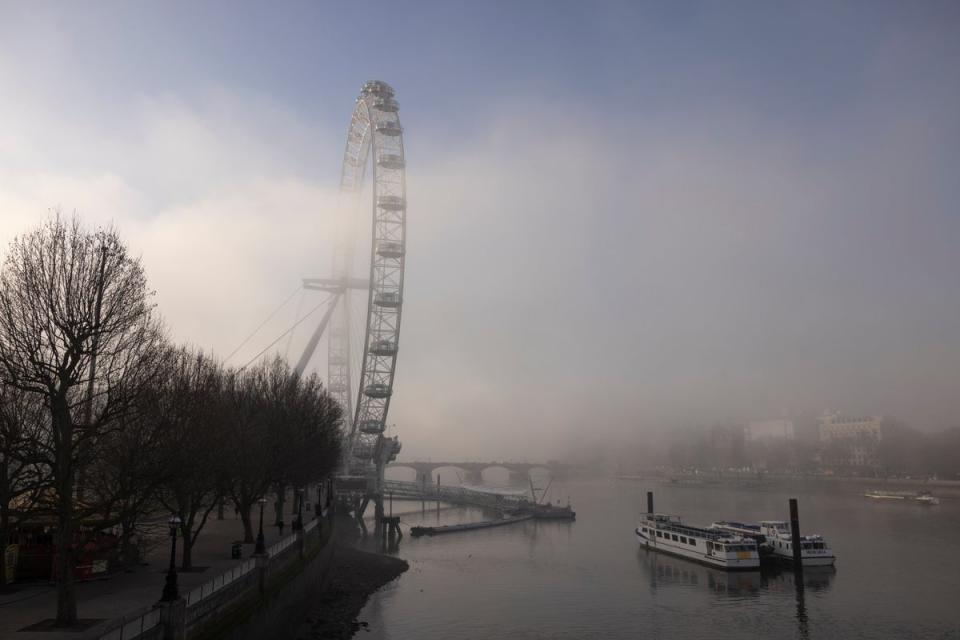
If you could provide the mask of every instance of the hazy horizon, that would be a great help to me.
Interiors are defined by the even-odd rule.
[[[285,10],[254,4],[0,3],[0,175],[0,259],[12,237],[40,224],[52,208],[78,212],[88,225],[114,222],[143,265],[173,337],[226,356],[306,277],[328,273],[341,157],[353,102],[365,80],[382,79],[396,88],[408,157],[408,253],[401,346],[389,422],[404,443],[402,458],[547,460],[587,448],[613,450],[657,430],[835,410],[849,415],[889,415],[927,432],[960,424],[960,8],[955,3],[754,5],[613,3],[551,10],[555,3],[371,5],[334,8],[316,3],[288,3]],[[293,303],[230,363],[241,364],[293,323]],[[310,331],[303,326],[289,348],[294,360]]]

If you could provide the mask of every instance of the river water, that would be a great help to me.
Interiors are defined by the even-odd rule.
[[[397,554],[410,563],[410,571],[372,596],[359,619],[370,624],[363,638],[374,640],[482,638],[486,639],[683,638],[716,640],[727,638],[960,638],[960,500],[945,500],[938,506],[868,500],[859,486],[815,483],[759,489],[684,487],[630,480],[598,480],[554,483],[548,497],[571,502],[578,514],[575,522],[528,521],[502,527],[416,539],[405,534]],[[801,582],[790,572],[728,573],[640,548],[633,532],[648,489],[655,492],[656,510],[681,515],[686,523],[705,525],[716,519],[788,519],[788,497],[798,497],[802,532],[823,534],[838,557],[835,570],[806,570]],[[403,528],[487,519],[491,516],[473,508],[436,509],[434,504],[394,502],[394,514],[401,514]]]

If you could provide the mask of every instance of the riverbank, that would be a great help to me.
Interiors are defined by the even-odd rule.
[[[370,595],[405,572],[410,567],[406,561],[389,556],[362,551],[341,540],[336,540],[332,561],[322,589],[311,606],[305,620],[294,637],[298,640],[309,640],[318,639],[347,640],[366,625],[356,619]]]
[[[651,481],[672,486],[684,487],[707,488],[711,486],[730,486],[740,489],[758,489],[793,486],[821,487],[848,493],[862,493],[871,489],[929,491],[941,498],[960,499],[960,481],[952,480],[934,480],[903,478],[874,478],[858,476],[814,475],[799,474],[745,473],[714,474],[710,473],[665,475],[658,473],[630,475],[616,475],[613,479],[627,481]]]

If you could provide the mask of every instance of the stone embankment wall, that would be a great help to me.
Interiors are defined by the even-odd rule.
[[[330,565],[334,545],[332,541],[334,517],[332,510],[328,515],[309,522],[303,529],[271,546],[265,555],[254,556],[193,590],[175,602],[159,604],[108,624],[106,629],[95,636],[99,640],[251,640],[261,638],[284,638],[294,633],[317,590],[321,587],[323,577]]]
[[[259,640],[265,638],[287,638],[293,636],[322,585],[324,575],[330,567],[334,546],[330,536],[332,525],[331,520],[319,540],[312,547],[305,544],[305,551],[301,559],[299,555],[291,562],[273,565],[263,574],[263,584],[259,585],[256,593],[234,601],[200,629],[192,633],[188,629],[187,640]]]

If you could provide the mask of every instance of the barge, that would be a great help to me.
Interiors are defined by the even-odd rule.
[[[516,516],[504,518],[496,520],[447,525],[431,527],[432,526],[422,526],[412,527],[410,531],[412,536],[417,537],[424,535],[434,535],[479,529],[496,527],[523,521],[528,520],[534,517],[531,513]]]

